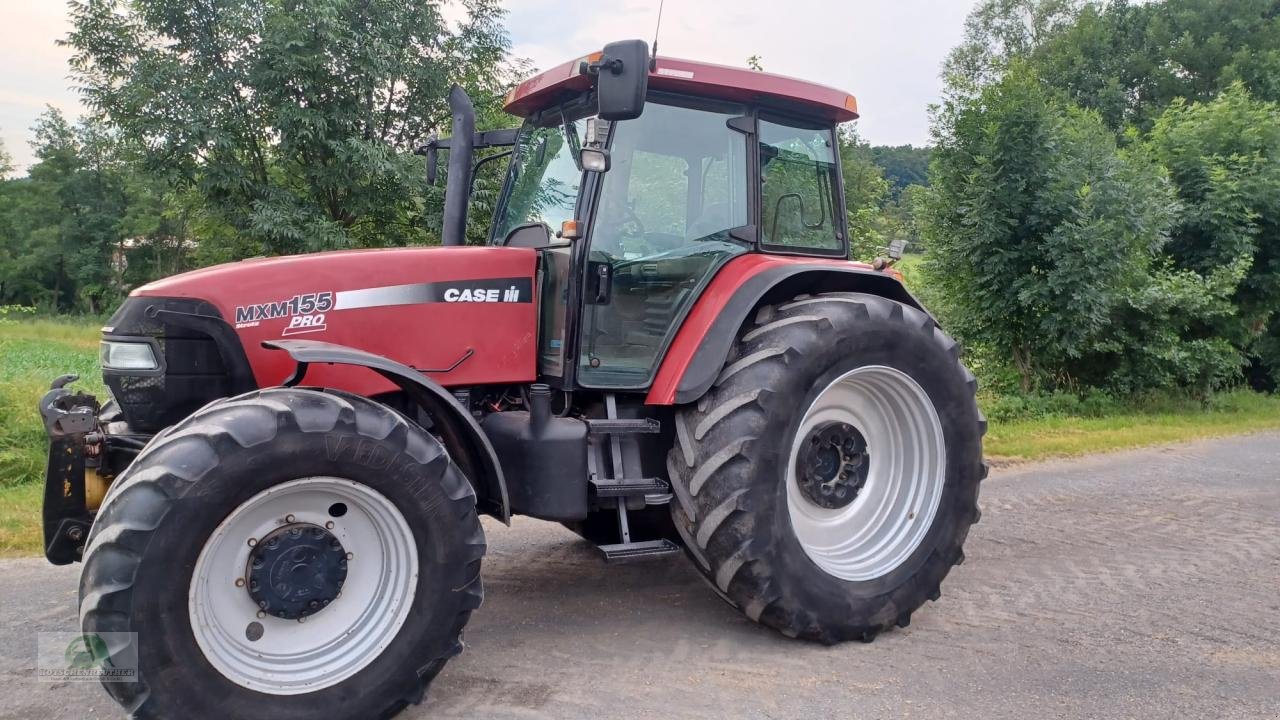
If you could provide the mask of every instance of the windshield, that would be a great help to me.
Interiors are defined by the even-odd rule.
[[[525,125],[519,134],[510,166],[505,195],[495,218],[493,240],[500,241],[516,228],[531,223],[544,223],[554,232],[559,230],[563,221],[573,219],[582,176],[576,157],[579,144],[586,120],[580,120],[546,126]]]

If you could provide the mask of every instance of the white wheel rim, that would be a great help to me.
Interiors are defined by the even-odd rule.
[[[412,606],[418,578],[417,548],[411,529],[396,506],[382,494],[362,484],[335,477],[311,477],[285,483],[263,491],[236,508],[214,531],[199,554],[189,590],[189,612],[193,634],[206,659],[229,680],[256,691],[283,696],[311,692],[343,682],[375,660],[396,637]],[[330,531],[350,555],[347,575],[338,599],[303,622],[259,614],[259,609],[243,585],[252,548],[249,543],[291,522],[324,526],[332,521]],[[262,634],[255,642],[247,639],[250,623],[260,623]],[[347,507],[340,517],[331,516],[330,508],[338,502]]]
[[[787,502],[792,529],[808,557],[826,573],[847,581],[865,581],[882,577],[900,566],[919,546],[933,522],[945,484],[945,444],[939,417],[928,396],[915,380],[899,370],[884,366],[863,366],[842,375],[824,389],[807,409],[792,444],[787,467]],[[852,502],[841,508],[825,508],[810,500],[801,489],[796,468],[800,447],[811,431],[834,423],[854,426],[866,440],[868,467],[866,481]]]

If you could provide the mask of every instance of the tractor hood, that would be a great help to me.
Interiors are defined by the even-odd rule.
[[[533,381],[536,371],[536,252],[532,249],[464,246],[331,252],[241,261],[189,272],[145,285],[134,291],[103,332],[116,336],[169,334],[170,321],[161,330],[155,319],[181,319],[155,311],[180,307],[193,314],[218,314],[239,341],[258,387],[279,384],[293,369],[287,354],[264,349],[261,342],[289,337],[323,340],[382,355],[421,370],[445,386]],[[391,388],[374,373],[325,366],[310,369],[306,383],[336,387],[367,395]],[[136,320],[147,313],[154,319],[149,324]]]

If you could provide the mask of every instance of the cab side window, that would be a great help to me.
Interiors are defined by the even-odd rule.
[[[831,128],[809,129],[763,120],[759,121],[759,140],[761,191],[761,241],[766,248],[783,251],[839,254],[844,248],[841,226],[837,222],[838,202],[834,189],[838,187],[836,161]]]

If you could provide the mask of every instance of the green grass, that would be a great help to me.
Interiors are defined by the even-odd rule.
[[[67,371],[81,374],[79,386],[104,398],[97,362],[98,324],[87,320],[0,320],[0,556],[37,555],[41,552],[40,507],[46,444],[36,404],[54,377]],[[998,418],[992,421],[986,440],[986,453],[1000,463],[1060,457],[1280,428],[1280,398],[1241,391],[1218,395],[1207,406],[1187,399],[1157,399],[1126,407],[1113,402],[1099,406],[1080,405],[1080,411],[1051,408],[1045,416],[1019,420],[999,398],[984,396],[980,402]],[[1004,412],[1014,419],[1000,419]]]
[[[1109,411],[1097,417],[1062,415],[990,423],[984,447],[986,454],[997,463],[1074,456],[1152,445],[1185,441],[1280,428],[1280,396],[1267,396],[1245,390],[1217,395],[1208,407],[1192,401],[1165,401],[1121,411]]]
[[[104,393],[97,364],[99,326],[84,321],[28,320],[0,321],[0,555],[27,555],[40,553],[40,495],[48,446],[36,405],[53,379],[62,373],[78,373],[83,380],[75,385],[103,397]]]

